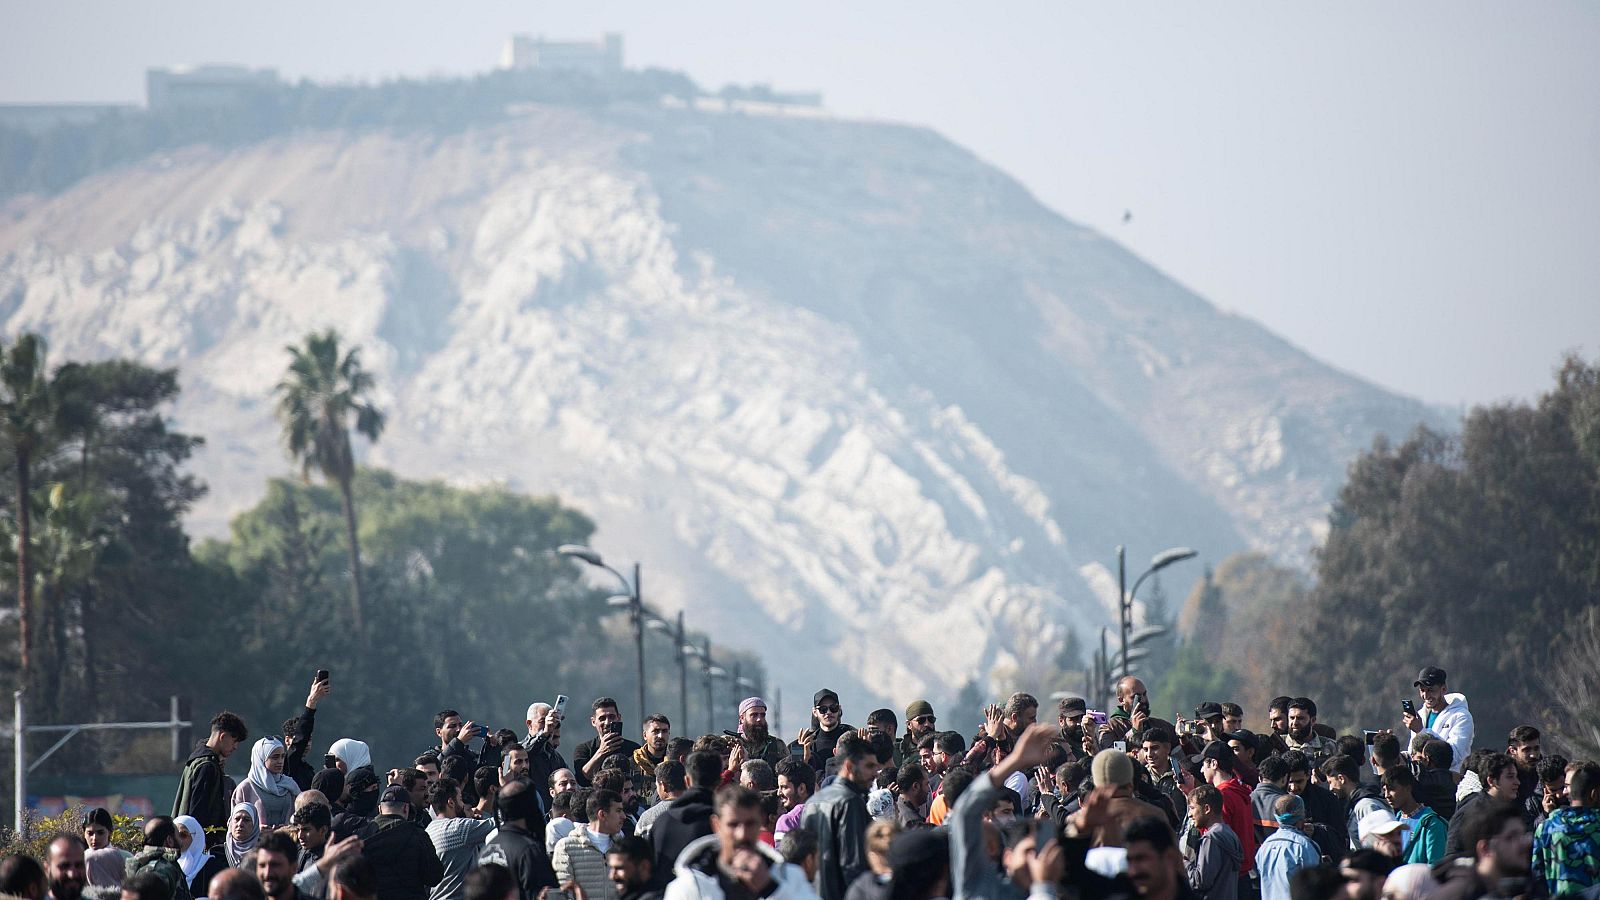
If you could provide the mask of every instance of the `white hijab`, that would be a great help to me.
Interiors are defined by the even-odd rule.
[[[178,862],[187,881],[192,882],[209,857],[206,851],[206,836],[203,828],[195,818],[185,815],[174,818],[174,824],[184,829],[192,838],[187,850],[179,857]]]
[[[270,794],[275,796],[296,795],[299,791],[297,783],[285,774],[274,774],[267,767],[268,758],[274,749],[281,749],[285,745],[279,740],[272,737],[263,737],[256,742],[252,750],[251,763],[248,779],[258,792],[264,795]]]
[[[348,738],[344,738],[333,743],[329,749],[329,753],[345,763],[346,769],[346,776],[358,768],[371,765],[370,751],[367,745],[363,742]]]

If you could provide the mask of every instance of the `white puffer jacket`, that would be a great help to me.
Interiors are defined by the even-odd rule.
[[[724,900],[725,896],[716,876],[720,837],[713,834],[698,839],[687,845],[681,853],[674,868],[676,877],[667,886],[662,900]],[[756,847],[769,862],[771,876],[778,887],[763,900],[817,900],[817,896],[805,877],[804,871],[795,865],[786,863],[777,851],[763,843],[757,842]]]
[[[1460,693],[1450,693],[1445,696],[1446,706],[1436,717],[1431,728],[1425,728],[1422,732],[1450,744],[1453,752],[1452,771],[1459,771],[1471,751],[1474,737],[1474,720],[1469,710],[1466,697]],[[1418,710],[1425,722],[1428,710]]]

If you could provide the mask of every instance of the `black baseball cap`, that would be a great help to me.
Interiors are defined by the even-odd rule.
[[[380,804],[409,804],[411,799],[407,790],[403,787],[399,785],[391,785],[384,790],[380,800]]]
[[[1195,717],[1202,720],[1224,716],[1220,703],[1213,701],[1204,701],[1195,708]]]
[[[1244,729],[1240,729],[1235,731],[1226,733],[1225,737],[1230,740],[1235,740],[1254,751],[1259,751],[1259,741],[1256,735],[1251,731]]]
[[[1445,685],[1447,681],[1446,672],[1442,668],[1431,666],[1422,669],[1414,683],[1416,687]]]
[[[1200,760],[1214,759],[1227,763],[1230,768],[1236,761],[1234,752],[1230,746],[1220,741],[1212,741],[1205,746],[1200,756]]]
[[[820,707],[825,701],[831,699],[835,704],[839,703],[839,696],[831,689],[824,688],[815,693],[813,707]]]
[[[1087,710],[1086,701],[1082,698],[1069,696],[1061,700],[1059,704],[1059,715],[1085,715]]]

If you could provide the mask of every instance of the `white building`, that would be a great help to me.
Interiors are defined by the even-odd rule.
[[[623,65],[622,35],[607,32],[599,42],[567,41],[549,41],[542,36],[515,35],[508,39],[500,61],[500,67],[506,69],[573,70],[600,76],[612,76],[621,72]]]
[[[238,65],[206,64],[147,69],[147,105],[152,110],[180,107],[223,107],[240,105],[263,93],[277,89],[282,84],[275,69],[254,69]]]

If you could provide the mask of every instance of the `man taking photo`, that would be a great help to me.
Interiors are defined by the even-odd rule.
[[[629,759],[641,745],[623,737],[623,722],[615,700],[608,697],[596,698],[592,706],[591,724],[596,732],[596,737],[580,744],[574,750],[573,763],[579,787],[590,787],[606,759],[619,754]]]
[[[1474,722],[1464,694],[1448,692],[1446,672],[1441,668],[1430,666],[1422,669],[1414,683],[1421,703],[1420,708],[1410,712],[1403,712],[1402,721],[1409,732],[1426,734],[1449,744],[1452,750],[1451,771],[1459,771],[1471,749],[1474,735]]]

